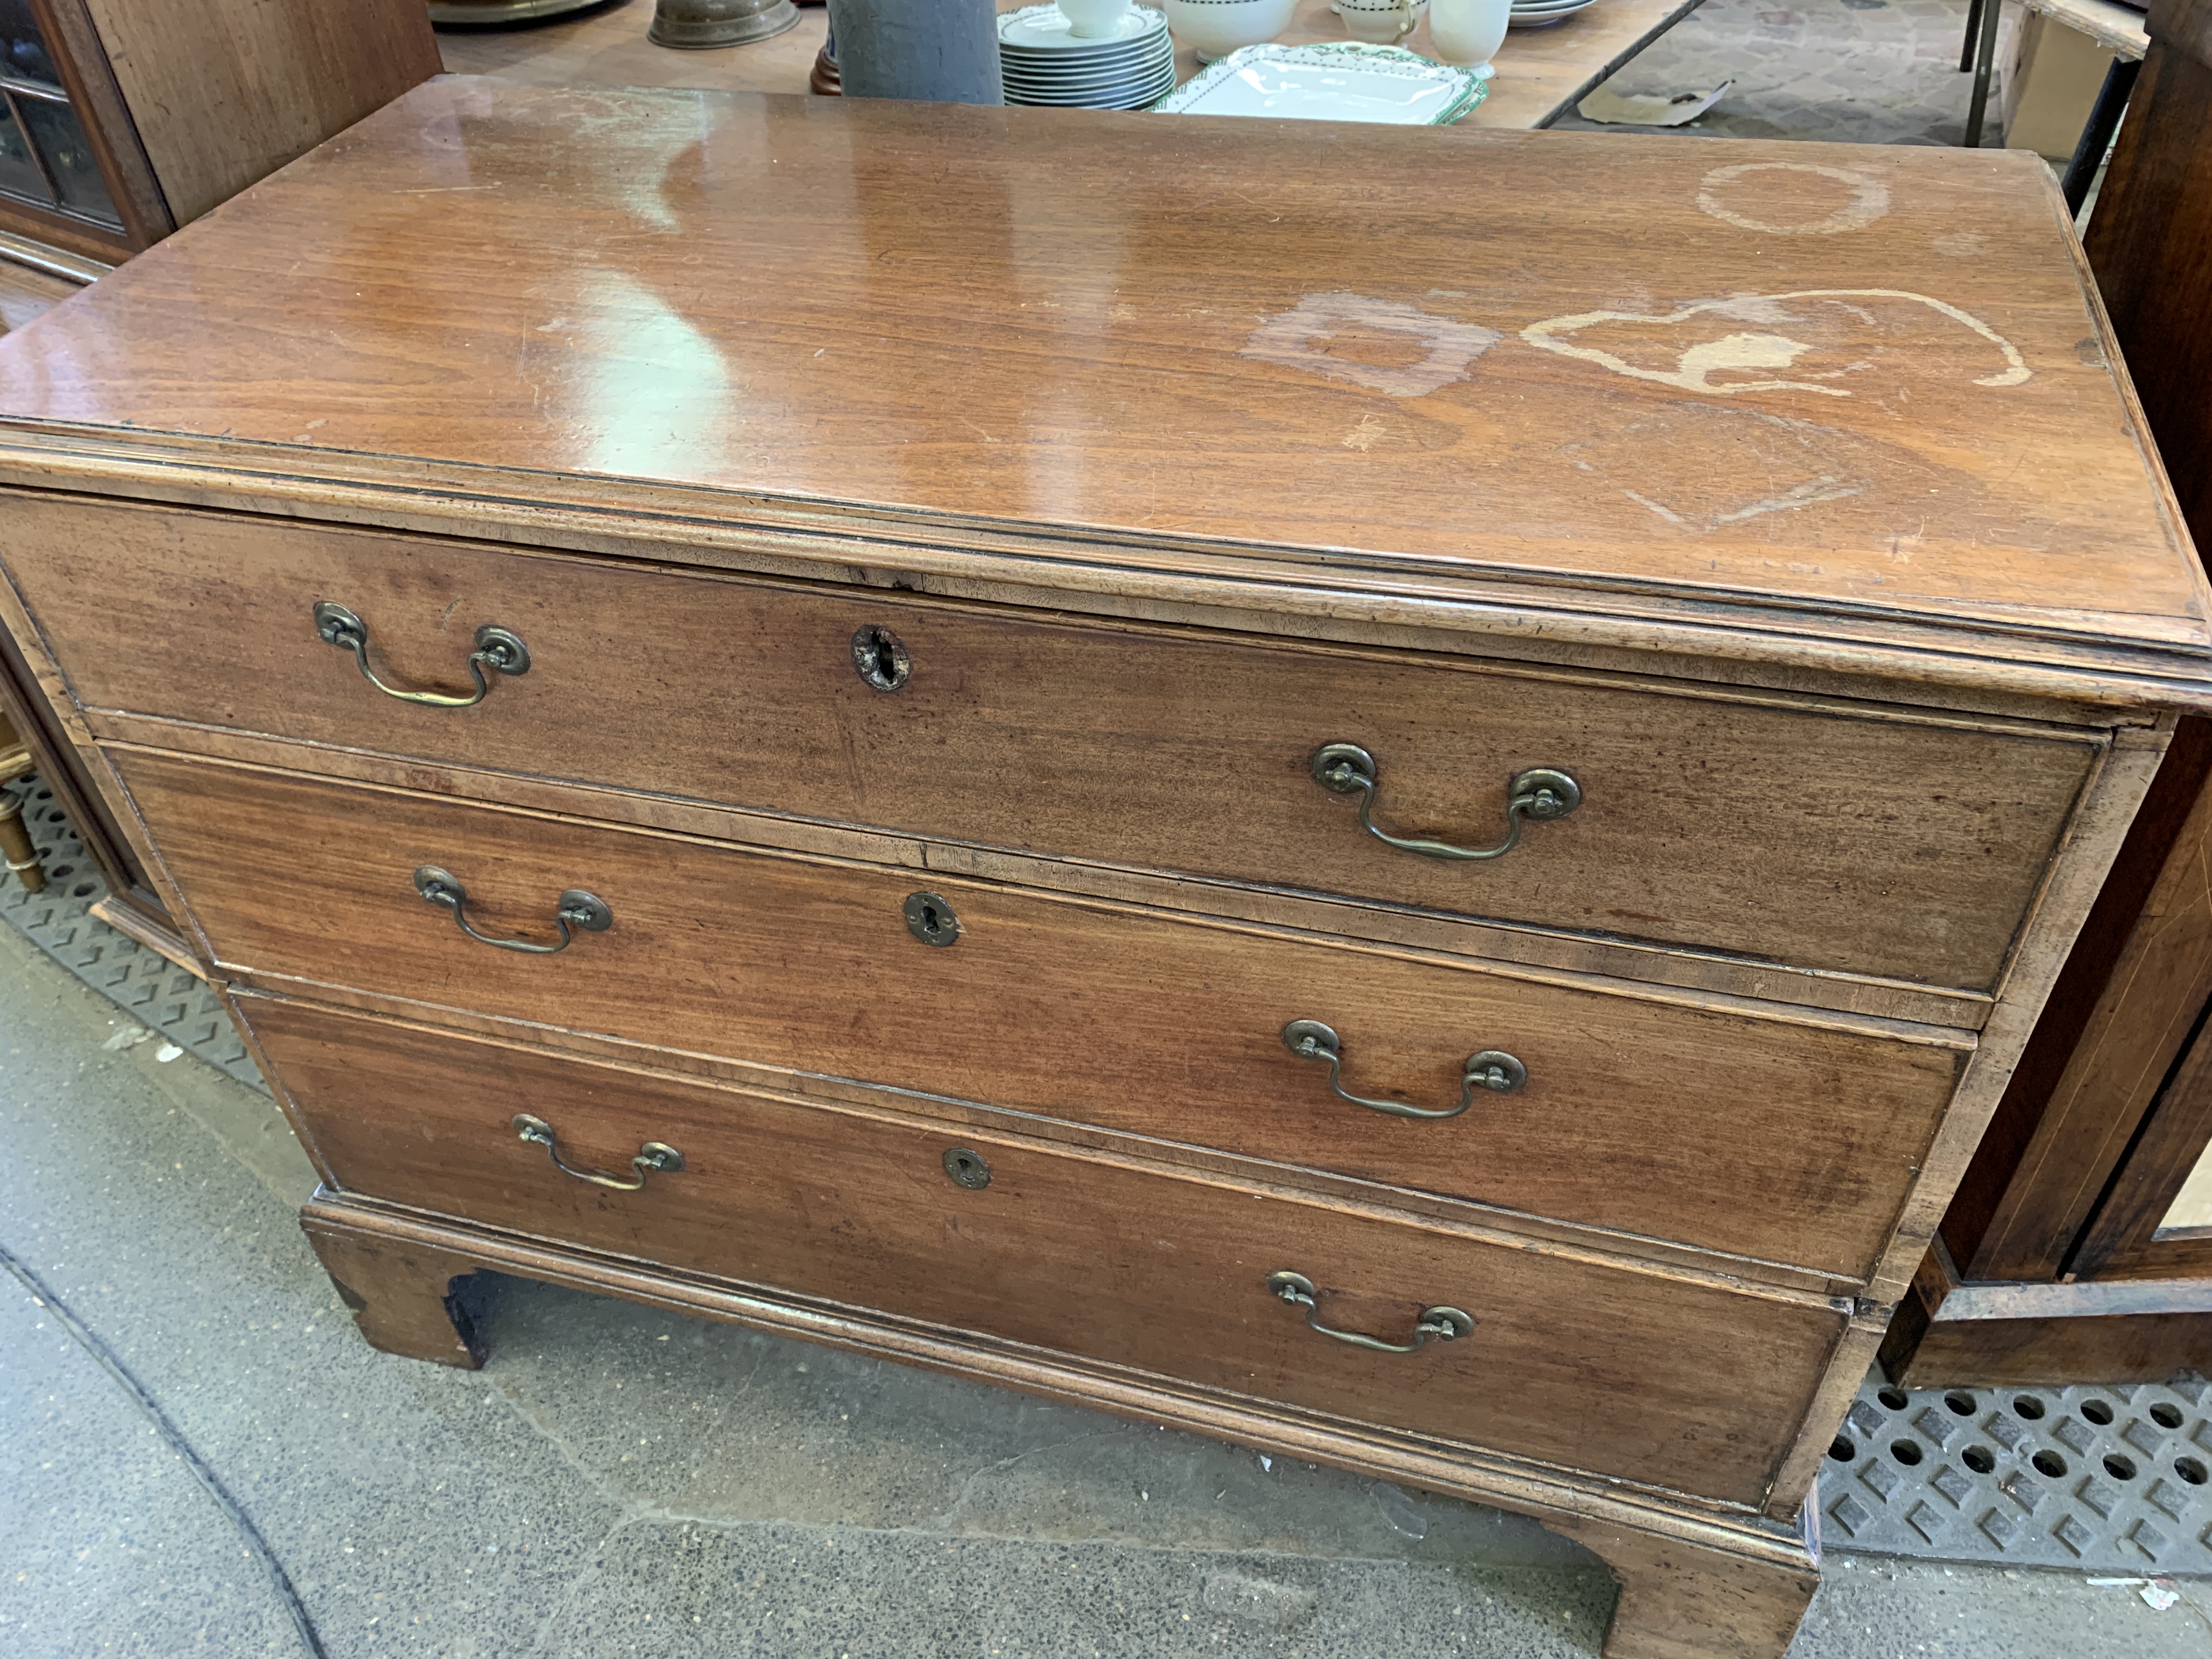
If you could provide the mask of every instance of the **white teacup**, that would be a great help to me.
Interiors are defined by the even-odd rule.
[[[1334,8],[1352,39],[1370,44],[1395,44],[1413,32],[1418,22],[1423,0],[1335,0]]]
[[[1128,9],[1129,0],[1056,0],[1057,7],[1070,22],[1072,36],[1081,39],[1098,39],[1111,35]]]
[[[1480,76],[1487,80],[1495,74],[1492,58],[1507,37],[1511,0],[1431,0],[1429,20],[1433,53],[1442,62],[1469,67]]]

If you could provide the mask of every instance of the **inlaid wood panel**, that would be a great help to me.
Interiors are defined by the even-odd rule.
[[[815,589],[316,527],[14,498],[7,563],[85,704],[336,745],[598,783],[1119,866],[1179,872],[1971,990],[1991,989],[2101,745],[2101,736],[1904,709],[1515,669],[1510,665],[1276,645],[1200,631],[1091,625],[861,591]],[[1563,769],[1583,791],[1572,817],[1528,825],[1513,851],[1489,862],[1449,862],[1391,848],[1362,832],[1355,801],[1315,781],[1311,756],[1336,740],[1365,747],[1377,763],[1376,823],[1395,834],[1486,848],[1503,839],[1511,780],[1527,768]],[[477,629],[495,623],[526,641],[531,665],[466,710],[413,707],[379,694],[311,621],[321,600],[342,602],[368,625],[374,669],[398,686],[465,695]],[[886,629],[906,678],[878,690],[855,669],[854,636]],[[109,580],[127,567],[165,597]]]
[[[830,866],[133,752],[120,768],[221,963],[456,1008],[1060,1118],[1863,1278],[1888,1232],[1959,1070],[1964,1050],[1543,983],[1271,931],[1222,927],[905,872]],[[1503,1050],[1527,1066],[1528,1084],[1511,1094],[1480,1090],[1460,1117],[1417,1121],[1371,1110],[1331,1093],[1326,1064],[1291,1053],[1280,1033],[1294,1019],[1320,1019],[1340,1035],[1348,1091],[1436,1110],[1456,1103],[1471,1054]],[[413,889],[420,866],[447,868],[465,885],[472,925],[490,933],[552,940],[556,894],[582,889],[605,902],[614,923],[550,957],[506,952],[470,939]],[[903,902],[927,887],[958,920],[957,943],[933,948],[908,931]]]
[[[1249,1191],[1010,1139],[775,1102],[253,998],[249,1018],[346,1189],[703,1273],[1034,1344],[1230,1390],[1744,1504],[1760,1500],[1844,1319],[1825,1304],[1764,1297],[1372,1217],[1275,1191]],[[1266,1287],[1277,1270],[1300,1272],[1321,1290],[1316,1317],[1333,1326],[1405,1344],[1428,1306],[1459,1307],[1475,1320],[1471,1335],[1404,1355],[1366,1352],[1317,1334]],[[632,1176],[630,1160],[648,1140],[674,1146],[685,1166],[619,1193],[565,1175],[510,1126],[519,1110],[550,1124],[565,1161]],[[988,1185],[971,1191],[948,1178],[944,1155],[964,1149],[988,1165]]]

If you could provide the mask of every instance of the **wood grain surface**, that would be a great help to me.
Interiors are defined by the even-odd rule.
[[[1893,1228],[1966,1051],[1528,982],[1444,963],[1254,929],[1213,927],[921,874],[836,866],[134,752],[120,766],[136,801],[161,828],[164,856],[222,963],[532,1023],[1086,1123],[1863,1279]],[[1349,1091],[1437,1109],[1456,1103],[1468,1056],[1496,1048],[1522,1060],[1531,1080],[1516,1093],[1481,1092],[1462,1116],[1425,1122],[1375,1112],[1331,1093],[1326,1063],[1297,1057],[1279,1034],[1293,1019],[1320,1019],[1340,1035]],[[459,876],[480,930],[549,941],[556,895],[573,887],[601,897],[616,921],[553,957],[518,955],[472,941],[413,890],[411,872],[428,864]],[[933,949],[908,933],[902,901],[927,885],[958,916],[958,942]]]
[[[2065,1387],[2082,1383],[2166,1382],[2179,1373],[2212,1369],[2212,1279],[2198,1264],[2195,1278],[2148,1281],[2118,1279],[1999,1284],[1961,1283],[1946,1250],[1931,1249],[1881,1345],[1881,1360],[1891,1381],[1914,1389],[1964,1386]]]
[[[247,520],[82,507],[28,497],[10,504],[18,535],[3,558],[82,703],[331,744],[580,781],[1126,868],[1170,871],[1978,992],[1993,988],[2100,748],[2091,734],[1945,720],[1902,708],[1817,705],[1439,659],[1302,649],[1198,632],[1083,625],[851,590],[811,590]],[[1324,790],[1310,771],[1316,749],[1346,740],[1375,756],[1380,826],[1478,848],[1501,841],[1512,779],[1527,767],[1564,769],[1584,793],[1571,818],[1528,825],[1513,851],[1490,862],[1449,862],[1389,848],[1361,830],[1355,799]],[[464,693],[477,627],[498,623],[526,641],[532,665],[465,711],[409,706],[380,694],[312,625],[321,599],[341,601],[368,625],[372,665],[397,685]],[[851,640],[866,627],[889,629],[909,664],[897,690],[877,690],[856,671]]]
[[[2197,1033],[2212,993],[2212,723],[2185,720],[2111,879],[2105,887],[1943,1224],[1944,1241],[1966,1278],[1977,1280],[2051,1281],[2074,1268],[2071,1259],[2151,1111]]]
[[[1395,571],[1516,571],[1557,586],[1687,597],[1812,634],[1827,612],[1919,620],[1998,655],[2127,646],[2205,678],[2205,588],[2137,429],[2045,169],[2027,155],[1314,125],[1288,150],[1274,123],[530,86],[454,77],[418,88],[75,305],[0,343],[0,416],[286,446],[292,471],[368,453],[683,487],[708,517],[774,515],[797,500],[875,505],[915,536],[951,521],[1066,531],[1219,556],[1284,548]]]
[[[453,1254],[309,1224],[306,1233],[366,1340],[380,1350],[468,1370],[479,1369],[485,1356],[467,1318],[453,1298],[454,1281],[476,1271],[474,1261]]]
[[[459,1255],[493,1270],[796,1338],[1077,1403],[1097,1410],[1524,1513],[1600,1552],[1624,1580],[1662,1572],[1705,1575],[1706,1582],[1676,1596],[1641,1594],[1616,1609],[1609,1645],[1624,1637],[1622,1612],[1647,1609],[1655,1622],[1629,1632],[1673,1656],[1699,1650],[1740,1659],[1780,1659],[1782,1642],[1755,1640],[1773,1627],[1755,1606],[1741,1608],[1743,1641],[1733,1631],[1690,1632],[1677,1621],[1696,1607],[1722,1615],[1762,1577],[1795,1578],[1800,1590],[1818,1574],[1818,1549],[1798,1517],[1779,1522],[1494,1452],[1463,1449],[1378,1426],[1356,1425],[1247,1396],[1228,1395],[987,1337],[643,1265],[616,1255],[445,1219],[371,1199],[325,1189],[302,1210],[302,1225],[320,1249],[323,1237]],[[416,1281],[418,1297],[437,1282],[427,1273]]]
[[[0,334],[21,327],[79,291],[80,283],[0,258]]]
[[[2149,430],[2170,466],[2185,517],[2200,537],[2212,526],[2212,417],[2203,390],[2212,372],[2212,335],[2200,297],[2212,279],[2212,6],[2197,0],[2160,0],[2148,22],[2152,40],[2090,222],[2087,253],[2118,342],[2134,356]]]
[[[80,0],[99,33],[113,77],[175,222],[195,219],[282,165],[337,133],[441,69],[434,38],[417,0]]]
[[[257,999],[250,1017],[345,1186],[379,1197],[706,1273],[998,1336],[1241,1393],[1747,1505],[1759,1504],[1843,1321],[1832,1310],[1627,1273],[1039,1146],[696,1088]],[[1462,1307],[1478,1322],[1472,1337],[1401,1355],[1363,1351],[1320,1335],[1266,1289],[1270,1273],[1299,1271],[1320,1287],[1322,1322],[1402,1344],[1428,1305]],[[550,1122],[569,1162],[625,1170],[642,1139],[676,1146],[686,1167],[622,1194],[566,1176],[509,1126],[518,1109]],[[980,1191],[956,1186],[940,1160],[958,1147],[981,1154],[990,1176]]]

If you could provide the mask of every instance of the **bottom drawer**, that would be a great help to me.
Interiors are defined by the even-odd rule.
[[[697,1272],[978,1333],[1356,1419],[1753,1506],[1763,1499],[1844,1322],[1828,1304],[1752,1294],[1292,1196],[1155,1170],[1110,1157],[673,1079],[272,999],[247,999],[246,1013],[339,1184],[346,1190]],[[1432,1306],[1465,1310],[1472,1333],[1395,1354],[1331,1340],[1269,1290],[1270,1275],[1287,1269],[1312,1282],[1322,1324],[1407,1344]],[[622,1192],[562,1172],[546,1146],[524,1141],[511,1125],[519,1112],[550,1124],[562,1160],[627,1178],[644,1142],[672,1146],[684,1164]],[[946,1155],[963,1150],[988,1165],[988,1185],[960,1185]]]

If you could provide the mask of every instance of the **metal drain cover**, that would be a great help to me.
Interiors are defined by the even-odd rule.
[[[2212,1573],[2212,1383],[2185,1378],[2167,1385],[1903,1390],[1885,1383],[1876,1373],[1862,1389],[1823,1466],[1820,1488],[1824,1534],[1832,1547],[1927,1558],[2188,1574]]]
[[[88,912],[108,891],[98,866],[48,791],[34,775],[12,787],[23,808],[23,820],[49,878],[46,890],[33,895],[0,872],[0,918],[3,918],[90,988],[112,1000],[133,1018],[249,1085],[267,1093],[266,1086],[212,989],[204,981],[108,927]]]

